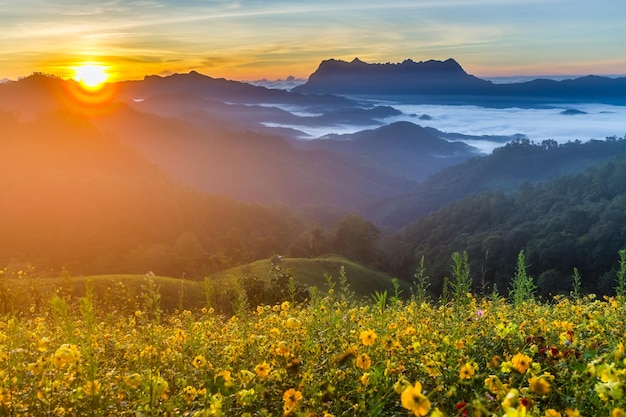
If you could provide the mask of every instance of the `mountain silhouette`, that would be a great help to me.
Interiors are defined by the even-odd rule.
[[[410,100],[414,102],[437,102],[449,104],[471,103],[491,106],[534,105],[566,101],[590,101],[614,104],[626,104],[626,77],[613,78],[592,75],[559,81],[547,79],[538,79],[522,83],[496,84],[469,74],[453,58],[442,61],[433,60],[416,62],[408,59],[400,63],[370,64],[357,59],[350,62],[332,59],[323,61],[305,83],[291,90],[299,93],[332,94],[355,96],[393,96],[397,100]]]
[[[294,92],[324,94],[381,94],[386,95],[409,94],[479,94],[484,90],[493,84],[468,74],[453,58],[443,61],[430,60],[423,62],[415,62],[409,59],[397,64],[388,63],[384,64],[369,64],[357,59],[349,62],[332,59],[322,62],[306,83],[293,89]]]

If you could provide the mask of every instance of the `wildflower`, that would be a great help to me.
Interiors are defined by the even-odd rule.
[[[287,328],[292,329],[296,329],[300,327],[300,321],[297,319],[293,317],[289,317],[286,322],[285,325]]]
[[[369,372],[365,372],[360,378],[360,382],[365,386],[366,386],[369,384],[370,374]]]
[[[275,354],[281,356],[289,356],[289,347],[286,341],[280,341],[274,351]]]
[[[189,403],[193,401],[197,396],[197,389],[191,386],[186,386],[183,390],[183,396],[186,402]]]
[[[0,404],[9,405],[11,402],[12,397],[10,389],[0,388]]]
[[[39,352],[43,352],[47,351],[49,342],[49,340],[47,337],[43,337],[43,338],[39,340],[37,345],[37,349]]]
[[[254,389],[250,388],[252,389],[243,389],[237,392],[236,396],[236,400],[239,405],[245,406],[249,405],[254,401],[256,397],[256,393]]]
[[[86,395],[91,396],[97,395],[100,392],[101,388],[101,384],[99,381],[93,380],[95,381],[87,381],[87,382],[84,387],[84,391]]]
[[[550,393],[551,389],[549,380],[551,375],[547,374],[550,376],[543,375],[538,377],[534,376],[529,379],[529,389],[539,395],[546,395]]]
[[[400,378],[394,385],[393,387],[395,392],[401,395],[403,391],[411,386],[410,382],[403,377]]]
[[[569,417],[580,417],[581,415],[579,410],[577,409],[566,408],[565,413],[566,416]]]
[[[239,376],[244,385],[248,385],[254,378],[254,374],[246,369],[241,369],[243,370],[239,371]]]
[[[474,366],[471,363],[467,362],[461,368],[459,372],[459,375],[460,379],[471,379],[473,376],[475,372]]]
[[[166,391],[167,391],[169,386],[168,382],[159,375],[152,378],[152,382],[153,392],[158,396],[164,395]]]
[[[619,381],[611,381],[607,382],[600,382],[595,385],[595,390],[601,400],[607,401],[610,399],[618,400],[622,398],[623,392]]]
[[[134,373],[124,378],[124,382],[130,387],[134,389],[136,389],[141,383],[142,379],[141,375],[137,373]]]
[[[509,391],[503,399],[501,404],[504,409],[516,409],[520,402],[519,393],[519,391],[515,388],[514,388],[510,390]]]
[[[366,370],[370,368],[372,362],[371,359],[367,353],[363,353],[363,354],[358,355],[356,359],[356,366],[364,370]]]
[[[377,337],[376,333],[372,330],[371,329],[369,330],[361,331],[360,336],[362,343],[366,346],[373,346]]]
[[[195,356],[192,362],[192,365],[197,369],[203,368],[206,364],[206,360],[203,355],[198,355],[196,356]]]
[[[66,365],[79,360],[81,355],[76,345],[64,344],[56,350],[53,356],[53,362],[55,367],[60,368],[64,367]]]
[[[290,388],[289,390],[285,391],[283,396],[284,406],[283,404],[284,415],[288,415],[295,410],[299,402],[303,397],[301,392],[294,389],[295,388]]]
[[[516,353],[511,360],[512,367],[522,374],[526,372],[532,363],[532,359],[528,356],[521,353]]]
[[[420,382],[416,382],[414,386],[409,386],[402,392],[401,397],[401,403],[404,408],[412,412],[416,416],[425,416],[429,412],[431,405],[428,397],[422,394],[422,387]]]
[[[483,381],[485,385],[492,394],[499,394],[503,387],[502,383],[496,375],[491,375]]]
[[[561,413],[553,409],[547,409],[544,414],[544,417],[562,417]]]
[[[255,371],[256,375],[262,378],[266,378],[269,373],[271,369],[270,365],[265,361],[263,363],[259,364],[255,367]]]
[[[216,381],[217,379],[221,377],[224,381],[225,382],[231,382],[232,379],[231,372],[227,370],[222,370],[215,375],[214,380]]]
[[[622,408],[616,408],[612,410],[611,417],[622,417],[626,416],[626,414]]]
[[[27,364],[27,369],[33,373],[35,375],[40,375],[43,373],[45,366],[45,360],[43,357],[39,358],[38,358],[36,362]]]

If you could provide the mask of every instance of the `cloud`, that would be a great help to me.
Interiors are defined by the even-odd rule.
[[[403,120],[427,127],[431,127],[447,133],[458,133],[477,136],[489,135],[494,136],[509,136],[521,134],[536,142],[540,142],[546,139],[553,139],[560,143],[577,140],[604,139],[608,136],[622,136],[626,134],[626,107],[600,104],[580,104],[561,105],[550,108],[533,109],[519,108],[488,108],[477,106],[453,105],[411,105],[386,102],[381,104],[390,105],[402,111],[403,115],[386,118],[383,123],[390,123]],[[343,134],[357,132],[365,127],[348,125],[334,126],[285,126],[281,127],[293,127],[306,133],[312,138],[334,133]],[[489,141],[485,140],[467,142],[487,153],[503,144]],[[560,113],[567,109],[576,109],[587,113],[567,116]],[[423,115],[429,115],[431,120],[424,120]]]

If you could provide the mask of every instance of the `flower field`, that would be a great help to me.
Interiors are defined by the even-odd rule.
[[[395,298],[361,301],[330,291],[326,296],[314,292],[308,304],[298,306],[291,302],[240,310],[232,317],[222,317],[209,308],[165,314],[159,310],[157,293],[148,294],[136,311],[127,313],[98,309],[98,299],[90,292],[76,301],[55,295],[47,306],[26,308],[25,313],[5,315],[0,318],[0,415],[5,416],[346,416],[622,416],[626,407],[622,384],[626,381],[626,356],[624,348],[626,305],[620,298],[564,297],[541,303],[530,300],[517,306],[499,298],[469,298],[461,303],[429,303]]]

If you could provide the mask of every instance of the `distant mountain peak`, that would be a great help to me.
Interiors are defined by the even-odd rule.
[[[462,92],[475,91],[489,82],[479,79],[468,74],[457,61],[451,58],[444,61],[432,60],[416,62],[409,58],[399,63],[367,63],[355,57],[351,62],[334,59],[323,60],[316,71],[311,75],[306,83],[295,88],[294,91],[306,93],[369,94],[439,94],[442,90],[447,91],[455,88],[455,93]]]

